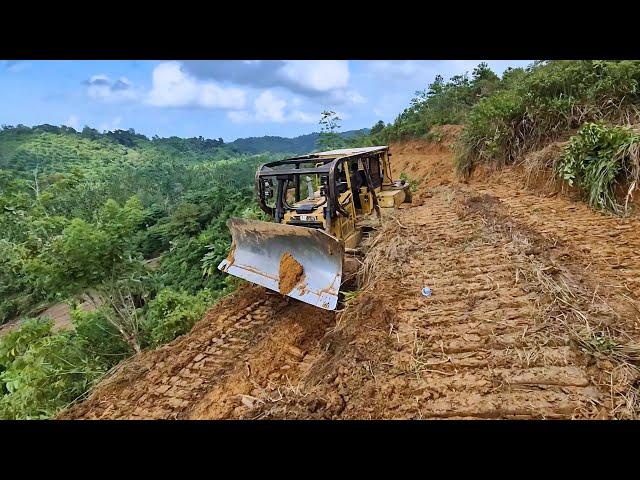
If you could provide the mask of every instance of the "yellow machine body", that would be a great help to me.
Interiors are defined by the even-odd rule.
[[[265,222],[231,219],[228,223],[234,242],[233,252],[217,267],[223,271],[276,291],[280,291],[277,264],[282,255],[291,254],[299,263],[305,273],[291,292],[281,292],[324,309],[335,309],[342,277],[345,250],[356,249],[362,240],[362,230],[358,225],[363,218],[372,215],[380,216],[382,211],[397,208],[403,203],[411,203],[411,194],[407,182],[393,180],[389,158],[391,154],[387,146],[332,150],[269,163],[261,166],[256,175],[256,190],[260,207],[275,220],[267,226]]]

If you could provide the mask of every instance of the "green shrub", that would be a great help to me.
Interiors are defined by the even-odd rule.
[[[508,163],[513,160],[515,154],[518,150],[515,143],[519,140],[514,134],[515,125],[525,112],[526,108],[522,97],[516,91],[501,91],[490,97],[482,100],[473,108],[467,117],[467,121],[461,135],[461,142],[463,146],[458,156],[463,156],[466,160],[457,160],[456,163],[459,173],[465,173],[470,170],[470,165],[475,162],[482,162],[493,161],[503,164]]]
[[[616,200],[615,190],[616,185],[625,179],[633,177],[637,178],[639,168],[637,152],[637,147],[640,143],[640,135],[629,127],[625,126],[610,126],[594,123],[586,123],[570,140],[561,159],[556,166],[557,175],[571,185],[577,186],[585,191],[589,203],[593,208],[621,213],[624,207]]]
[[[406,173],[402,172],[400,175],[400,180],[403,180],[409,184],[410,191],[415,193],[418,189],[418,183],[414,179],[410,179]]]
[[[107,368],[87,355],[74,333],[67,331],[56,333],[52,332],[53,321],[36,319],[27,321],[17,330],[0,339],[0,385],[3,394],[0,398],[0,419],[18,419],[49,418],[62,408],[83,394],[106,372]]]
[[[38,277],[31,274],[30,267],[35,263],[29,259],[30,253],[24,245],[15,244],[0,238],[0,325],[18,315],[27,313],[30,308],[44,298],[44,292],[38,289]]]
[[[640,116],[640,92],[638,88],[640,80],[640,61],[552,61],[538,62],[527,70],[524,74],[510,75],[508,82],[503,78],[502,89],[480,101],[470,110],[460,140],[462,144],[459,150],[458,169],[461,173],[468,173],[475,163],[488,162],[503,164],[512,162],[528,151],[538,148],[581,126],[584,122],[603,121],[615,123],[629,123]]]
[[[102,307],[92,311],[85,311],[80,308],[76,308],[71,311],[71,318],[75,329],[76,339],[80,347],[89,356],[106,368],[110,368],[122,360],[130,356],[134,353],[129,345],[124,339],[116,327],[109,321],[108,316],[112,314],[108,309]]]
[[[26,319],[19,329],[9,333],[0,339],[0,372],[6,370],[16,358],[21,357],[26,352],[30,345],[52,334],[51,330],[53,325],[53,320],[46,318]]]
[[[159,292],[155,298],[148,303],[143,327],[146,333],[148,345],[154,347],[162,345],[189,331],[197,321],[201,319],[209,302],[209,299],[206,292],[201,292],[196,296],[166,288]]]

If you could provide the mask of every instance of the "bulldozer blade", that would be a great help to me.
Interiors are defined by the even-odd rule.
[[[280,280],[279,271],[282,254],[289,253],[302,266],[303,272],[297,283],[287,295],[293,298],[327,310],[332,310],[336,308],[341,281],[344,247],[336,238],[321,230],[309,228],[247,219],[232,218],[226,221],[234,242],[227,258],[220,263],[217,269],[280,293]]]

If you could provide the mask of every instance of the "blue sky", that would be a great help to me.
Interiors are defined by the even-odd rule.
[[[389,123],[407,106],[415,91],[425,89],[438,73],[446,78],[471,71],[481,60],[424,61],[406,60],[376,60],[226,61],[50,61],[24,61],[0,61],[0,124],[38,124],[69,125],[79,130],[88,125],[101,131],[132,128],[146,135],[219,138],[230,141],[240,137],[269,135],[294,136],[317,131],[320,112],[326,109],[335,110],[342,118],[342,130],[371,127],[378,119]],[[527,66],[530,60],[486,60],[490,67],[500,75],[507,67]]]

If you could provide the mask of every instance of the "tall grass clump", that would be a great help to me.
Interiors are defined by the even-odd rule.
[[[571,185],[581,188],[585,193],[588,202],[593,208],[612,211],[619,214],[626,212],[629,198],[637,187],[640,176],[640,133],[628,126],[609,126],[597,123],[587,123],[569,141],[560,160],[556,165],[556,174]],[[625,206],[619,203],[615,193],[616,186],[628,184]]]
[[[600,121],[615,124],[628,124],[638,120],[640,111],[640,61],[614,61],[583,60],[579,61],[540,61],[532,65],[509,85],[482,99],[468,112],[461,137],[456,165],[459,173],[468,174],[476,163],[493,162],[499,165],[512,163],[526,152],[540,148],[552,141],[573,132],[585,123]]]

